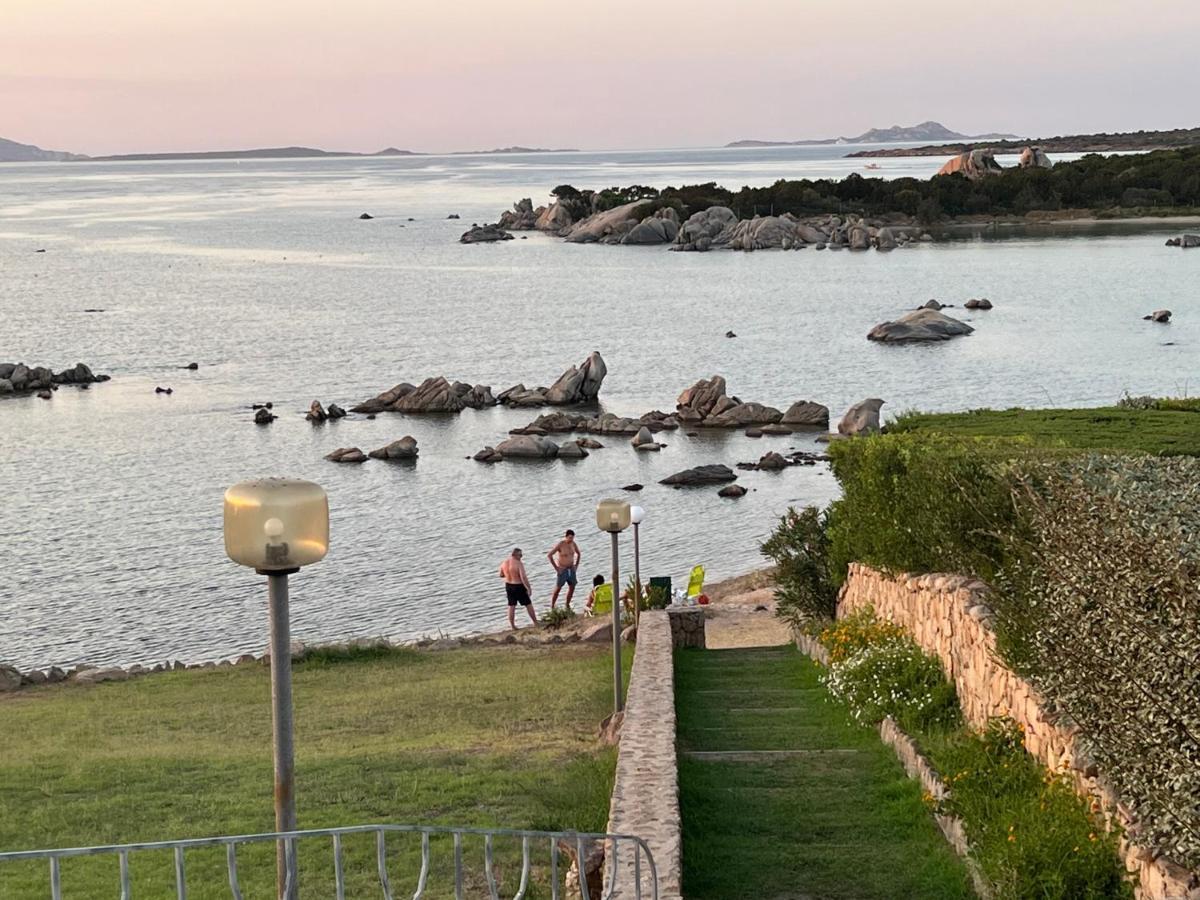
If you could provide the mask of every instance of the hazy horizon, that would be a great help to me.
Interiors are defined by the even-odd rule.
[[[791,140],[852,136],[873,128],[935,120],[961,133],[1008,132],[1032,137],[1196,126],[1178,104],[1192,71],[1190,40],[1200,26],[1200,8],[1150,0],[1132,14],[1127,4],[1097,0],[1082,14],[1066,2],[1028,14],[1022,7],[955,8],[920,0],[905,5],[863,0],[852,15],[828,7],[803,10],[781,0],[746,0],[733,11],[668,0],[649,7],[630,0],[570,6],[539,0],[503,7],[467,0],[454,5],[353,0],[333,12],[317,0],[284,0],[180,6],[137,0],[5,0],[5,29],[0,34],[0,137],[86,155],[305,146],[368,153],[389,147],[433,153],[523,145],[594,150],[718,146],[738,139]]]

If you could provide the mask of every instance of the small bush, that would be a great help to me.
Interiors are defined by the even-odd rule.
[[[833,617],[836,604],[836,588],[831,577],[826,515],[811,506],[801,511],[789,508],[772,534],[761,546],[761,552],[776,563],[776,588],[777,614],[797,628],[813,620],[827,620]]]
[[[874,724],[891,715],[905,730],[918,731],[956,726],[961,720],[955,688],[946,679],[939,661],[925,653],[908,638],[891,638],[882,643],[870,645],[831,668],[825,680],[830,692],[850,706],[854,719],[864,724]]]
[[[963,819],[976,861],[998,897],[1014,900],[1043,900],[1047,898],[1129,898],[1134,896],[1116,861],[1117,836],[1105,831],[1103,823],[1062,778],[1046,772],[1023,748],[1023,735],[1011,720],[994,720],[982,735],[961,731],[926,748],[950,788],[942,810]]]
[[[566,623],[576,618],[576,614],[574,610],[566,607],[556,607],[542,613],[539,619],[539,624],[549,630],[557,630]]]
[[[828,652],[831,664],[838,664],[871,646],[893,642],[906,638],[904,628],[886,620],[879,619],[871,609],[863,609],[824,627],[818,634],[818,639]]]

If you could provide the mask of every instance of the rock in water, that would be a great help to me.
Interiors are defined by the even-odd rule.
[[[475,226],[461,235],[460,242],[468,244],[473,243],[493,242],[513,240],[514,236],[509,232],[505,230],[498,224],[491,224],[480,226]]]
[[[332,420],[343,418],[348,415],[346,411],[335,403],[331,403],[328,407],[327,412],[328,418]]]
[[[699,466],[676,473],[660,481],[660,484],[672,486],[695,486],[719,484],[735,481],[738,476],[729,467],[721,464]]]
[[[643,425],[631,440],[632,446],[637,450],[647,450],[658,451],[660,446],[654,438],[649,428]]]
[[[598,351],[593,351],[580,366],[573,366],[561,375],[557,380],[545,393],[546,402],[551,405],[568,405],[594,403],[597,399],[607,371],[606,364]]]
[[[374,218],[371,214],[364,212],[358,218],[361,220],[370,220]]]
[[[406,436],[385,446],[372,451],[368,454],[372,458],[390,461],[408,461],[417,459],[419,453],[416,439],[410,436]]]
[[[993,308],[993,304],[986,298],[971,298],[964,305],[964,309],[977,310],[990,310]]]
[[[793,404],[783,415],[780,424],[810,427],[828,427],[829,421],[829,409],[821,404],[806,400],[800,400]]]
[[[1142,319],[1160,323],[1168,323],[1172,314],[1170,310],[1164,309],[1159,309],[1146,316]]]
[[[516,458],[527,459],[552,459],[558,455],[559,447],[554,441],[544,436],[530,435],[519,435],[510,438],[499,444],[494,450],[504,459]]]
[[[572,441],[567,441],[558,447],[557,457],[561,459],[579,459],[586,458],[589,454],[578,442]]]
[[[367,460],[367,456],[357,447],[340,448],[325,456],[325,459],[337,463],[362,463]]]
[[[623,491],[633,492],[637,492],[642,490],[644,486],[642,484],[634,483],[633,484],[629,484],[622,487]]]
[[[310,409],[306,415],[307,420],[316,424],[324,423],[328,418],[328,414],[322,405],[318,400],[314,400],[310,405]]]
[[[270,425],[277,417],[272,414],[270,410],[264,407],[260,407],[255,413],[254,420],[255,424],[262,425]]]
[[[736,499],[742,497],[748,492],[746,488],[740,485],[732,484],[721,488],[718,492],[718,496],[725,498],[731,498]]]
[[[771,471],[779,471],[788,467],[789,463],[781,454],[771,451],[761,457],[757,465],[758,470]]]
[[[885,322],[875,326],[867,335],[868,340],[892,343],[919,341],[945,341],[953,337],[973,333],[973,327],[935,310],[923,308],[906,314],[895,321]]]
[[[880,432],[880,410],[885,401],[877,398],[871,398],[860,402],[849,408],[839,424],[838,433],[845,435],[862,435]]]

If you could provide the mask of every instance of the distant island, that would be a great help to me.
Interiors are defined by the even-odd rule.
[[[1025,146],[1035,145],[1045,152],[1070,153],[1108,153],[1124,151],[1147,151],[1200,146],[1200,127],[1159,131],[1143,131],[1120,133],[1099,133],[1050,137],[1027,141],[997,140],[987,137],[969,139],[976,142],[985,141],[988,149],[996,153],[1020,153]],[[907,148],[892,148],[865,150],[847,154],[848,157],[954,156],[973,149],[977,144],[959,142]]]
[[[817,146],[843,144],[887,143],[926,141],[999,140],[1018,140],[1018,135],[995,133],[971,136],[955,132],[934,121],[928,121],[912,126],[894,126],[887,128],[873,128],[858,136],[788,141],[740,140],[724,145],[728,148],[767,147],[780,146]]]
[[[50,161],[57,162],[85,159],[88,157],[61,151],[46,150],[31,144],[25,144],[0,138],[0,162],[37,162]]]

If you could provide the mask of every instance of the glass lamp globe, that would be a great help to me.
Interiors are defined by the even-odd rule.
[[[638,505],[635,505],[630,507],[630,520],[632,524],[638,525],[645,519],[645,509]]]
[[[329,514],[327,493],[315,483],[296,479],[266,478],[236,484],[226,490],[224,498],[224,536],[227,555],[235,562],[263,573],[291,571],[318,562],[326,555],[329,542]]]
[[[596,512],[597,527],[602,531],[613,532],[619,532],[628,528],[631,523],[631,509],[629,504],[623,500],[613,499],[605,499],[598,504]]]

